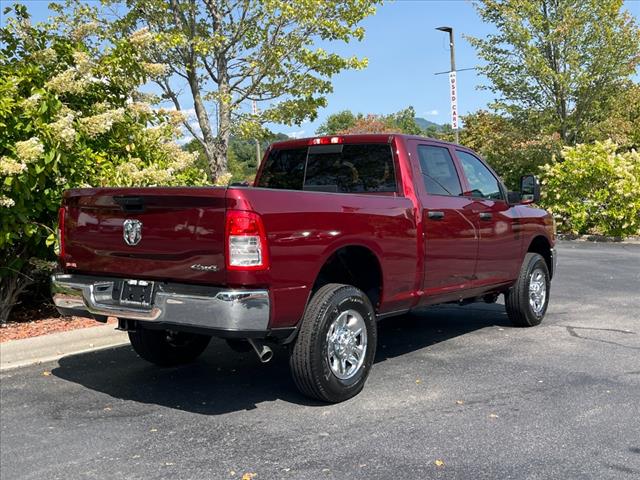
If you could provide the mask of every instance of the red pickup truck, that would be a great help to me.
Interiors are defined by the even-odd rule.
[[[508,192],[494,171],[473,151],[458,145],[415,136],[381,134],[308,138],[275,143],[269,147],[252,186],[189,188],[113,188],[67,190],[59,214],[61,272],[53,276],[53,299],[61,314],[90,316],[100,321],[117,316],[119,328],[128,331],[133,348],[143,358],[161,366],[193,361],[206,348],[211,336],[224,337],[235,350],[254,349],[263,362],[272,357],[271,344],[289,344],[291,370],[296,384],[304,394],[329,402],[340,402],[361,391],[374,361],[377,340],[376,321],[435,303],[482,301],[493,302],[504,293],[508,316],[516,326],[539,325],[545,314],[556,260],[554,223],[550,214],[531,205],[539,199],[539,186],[534,176],[522,177],[521,192]]]

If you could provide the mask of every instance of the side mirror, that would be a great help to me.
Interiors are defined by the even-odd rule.
[[[521,177],[520,190],[521,199],[521,203],[524,204],[536,203],[540,201],[540,185],[538,180],[536,176],[532,175],[526,175]]]

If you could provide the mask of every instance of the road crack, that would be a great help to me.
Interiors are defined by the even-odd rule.
[[[565,328],[568,333],[573,337],[585,340],[589,340],[613,345],[634,350],[640,350],[640,347],[625,345],[618,342],[585,336],[581,335],[577,330],[599,331],[608,332],[631,335],[635,335],[636,332],[625,330],[609,328],[583,327],[562,325],[556,325],[559,327]]]

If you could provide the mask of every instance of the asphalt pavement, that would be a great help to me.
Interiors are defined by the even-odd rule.
[[[65,357],[55,362],[0,373],[0,479],[74,479],[78,478],[183,479],[421,479],[437,478],[466,479],[609,479],[640,478],[640,245],[560,243],[558,273],[552,284],[550,309],[542,326],[529,329],[511,328],[502,304],[434,307],[380,323],[377,359],[364,391],[351,401],[329,406],[310,401],[298,393],[289,375],[285,351],[278,350],[272,363],[260,364],[253,354],[235,354],[222,341],[214,341],[197,364],[164,370],[140,360],[128,346]]]

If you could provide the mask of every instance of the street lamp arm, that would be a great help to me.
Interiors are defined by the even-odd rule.
[[[477,67],[468,67],[470,68],[465,68],[454,70],[457,72],[475,70],[479,68]],[[436,75],[448,74],[452,72],[453,71],[449,70],[447,71],[437,72],[433,74]]]

